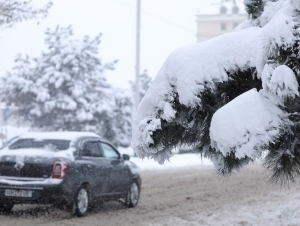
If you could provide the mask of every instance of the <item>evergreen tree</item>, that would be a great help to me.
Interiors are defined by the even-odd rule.
[[[127,147],[130,145],[130,141],[132,133],[132,118],[133,106],[132,93],[128,91],[119,89],[115,91],[115,97],[114,124],[116,129],[117,139],[117,146]]]
[[[147,70],[145,69],[142,74],[140,74],[139,82],[140,98],[141,100],[144,97],[150,86],[152,81],[152,79],[148,74]],[[131,88],[133,92],[134,94],[135,92],[135,82],[130,81]]]
[[[129,147],[132,134],[132,114],[134,110],[133,105],[133,98],[135,91],[135,83],[131,81],[130,82],[132,93],[124,90],[115,90],[115,97],[114,124],[116,129],[117,137],[117,146]],[[151,85],[151,78],[148,74],[146,69],[140,76],[140,88],[139,86],[140,94],[140,98],[142,99]]]
[[[273,172],[271,180],[277,182],[286,183],[290,181],[296,181],[300,175],[300,136],[299,132],[300,128],[300,97],[292,95],[285,95],[284,90],[288,87],[282,86],[273,87],[268,84],[266,86],[269,91],[283,97],[283,110],[288,113],[291,124],[288,124],[276,141],[268,146],[269,151],[265,159],[265,166]],[[288,23],[292,24],[289,29],[287,26],[285,33],[288,29],[292,35],[292,41],[282,37],[281,43],[275,43],[271,38],[265,40],[265,55],[267,56],[268,62],[265,69],[268,78],[274,76],[274,71],[283,68],[291,71],[291,73],[295,75],[296,80],[300,85],[300,53],[299,55],[300,33],[299,29],[300,25],[300,0],[292,0],[291,2],[293,6],[293,15],[291,15],[291,19]],[[272,74],[267,73],[271,67]]]
[[[93,131],[112,141],[115,141],[115,134],[113,123],[113,101],[111,97],[112,89],[103,74],[106,69],[114,69],[115,62],[104,64],[98,57],[98,51],[101,35],[99,35],[92,39],[86,36],[82,41],[74,39],[71,27],[64,28],[58,27],[53,31],[47,29],[45,41],[48,48],[39,58],[17,57],[16,64],[13,69],[6,77],[2,78],[4,86],[1,90],[3,96],[8,102],[13,103],[18,106],[20,115],[33,126],[45,130],[52,130]]]
[[[244,0],[245,8],[248,14],[251,19],[255,19],[259,17],[262,13],[263,12],[264,2],[266,2],[266,0]]]

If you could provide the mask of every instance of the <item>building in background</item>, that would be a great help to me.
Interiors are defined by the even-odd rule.
[[[245,10],[245,7],[242,0],[217,0],[219,1],[214,0],[211,4],[199,10],[196,16],[197,28],[197,42],[201,42],[226,33],[231,31],[237,26],[241,23],[247,18],[247,14]]]

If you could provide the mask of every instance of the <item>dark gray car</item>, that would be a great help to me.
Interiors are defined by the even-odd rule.
[[[101,202],[111,200],[122,200],[127,207],[134,207],[138,204],[141,187],[141,178],[139,172],[139,168],[133,163],[129,161],[129,156],[124,154],[121,156],[115,147],[108,141],[100,137],[93,133],[85,132],[41,132],[37,133],[28,133],[19,137],[14,141],[0,151],[0,210],[5,211],[10,211],[14,204],[31,203],[56,204],[63,204],[70,208],[75,208],[77,216],[85,216],[90,206],[95,205]]]

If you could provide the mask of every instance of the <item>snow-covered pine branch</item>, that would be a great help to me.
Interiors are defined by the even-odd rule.
[[[298,9],[299,0],[257,1],[245,0],[247,9],[250,14],[248,20],[235,29],[235,31],[198,44],[187,46],[174,51],[166,60],[140,104],[134,119],[132,145],[136,153],[142,158],[147,157],[152,158],[162,163],[172,156],[172,149],[177,146],[186,145],[193,146],[201,155],[212,159],[219,173],[227,174],[260,157],[263,152],[267,150],[267,156],[264,160],[266,167],[273,172],[273,180],[289,181],[300,175],[300,159],[299,130],[299,115],[300,109],[298,88],[300,71],[299,41],[300,13]]]

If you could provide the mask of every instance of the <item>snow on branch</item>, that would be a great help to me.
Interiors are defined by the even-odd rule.
[[[134,119],[132,146],[141,157],[150,157],[154,153],[159,153],[163,154],[165,147],[162,145],[151,148],[151,143],[144,133],[150,134],[158,129],[162,119],[169,121],[174,119],[176,111],[172,103],[174,99],[174,93],[178,94],[180,103],[191,108],[202,107],[201,93],[208,89],[214,90],[216,82],[220,83],[228,81],[228,71],[244,70],[255,67],[260,56],[256,54],[258,49],[262,48],[260,40],[262,28],[249,28],[236,32],[227,34],[210,40],[205,42],[181,48],[175,51],[169,56],[154,80],[150,88],[141,102]],[[143,128],[149,128],[143,124],[147,122],[152,125],[153,130],[147,129],[145,132]]]
[[[271,101],[264,96],[264,92],[258,92],[255,88],[239,96],[218,110],[214,115],[211,122],[210,132],[212,147],[226,156],[230,154],[230,152],[234,152],[236,157],[240,159],[247,156],[254,160],[260,155],[264,145],[275,140],[279,133],[282,123],[281,115],[284,115],[282,111]]]
[[[245,23],[233,32],[212,39],[201,43],[180,48],[171,53],[164,63],[138,108],[134,118],[133,127],[132,146],[137,154],[141,157],[153,158],[161,164],[172,156],[172,148],[181,145],[193,145],[202,156],[209,157],[217,161],[218,166],[227,166],[227,172],[232,172],[227,163],[232,166],[240,166],[258,157],[271,143],[273,150],[290,147],[291,141],[282,146],[278,140],[286,140],[281,134],[293,134],[298,128],[296,113],[290,114],[289,106],[298,106],[300,111],[300,105],[291,104],[298,95],[298,76],[297,72],[300,61],[297,57],[299,49],[299,16],[295,10],[298,1],[289,1],[279,0],[275,2],[264,1],[264,11],[255,20],[251,18]],[[265,14],[272,11],[271,17]],[[292,107],[293,111],[298,108]]]
[[[264,89],[273,94],[276,95],[281,98],[285,98],[290,97],[295,98],[295,96],[299,96],[299,92],[298,90],[299,86],[295,75],[293,71],[288,67],[284,65],[281,65],[274,69],[272,69],[272,66],[267,64],[265,67],[262,78],[263,85]]]
[[[35,18],[40,19],[45,17],[48,13],[48,11],[52,4],[52,2],[49,2],[44,6],[40,8],[34,8],[32,2],[32,0],[1,0],[0,3],[0,27],[3,26],[11,27],[14,23],[16,23],[20,22],[24,20],[27,20]]]

